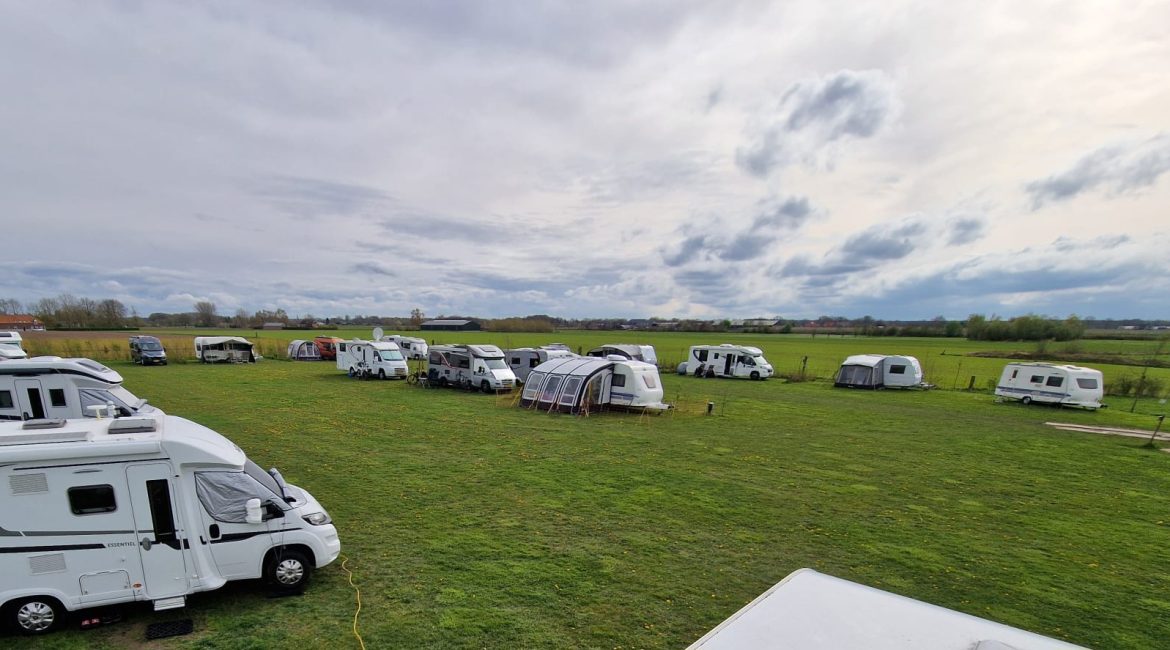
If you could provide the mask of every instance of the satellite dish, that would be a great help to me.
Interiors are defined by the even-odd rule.
[[[373,330],[373,338],[375,341],[379,341],[382,339],[384,332],[381,327],[375,327]]]

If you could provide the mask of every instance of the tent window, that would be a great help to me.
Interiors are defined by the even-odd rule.
[[[1063,385],[1063,377],[1057,376],[1051,376],[1047,378],[1046,385],[1050,387],[1059,387]]]
[[[565,387],[558,402],[563,405],[571,405],[575,402],[577,392],[581,382],[581,377],[570,377],[565,383]]]
[[[1041,375],[1033,375],[1030,379],[1031,383],[1034,383],[1039,384],[1043,383],[1044,379]]]
[[[906,371],[906,365],[892,365],[889,370],[889,374],[903,375]]]
[[[624,387],[625,385],[626,379],[625,375],[614,373],[611,384],[614,387]]]
[[[523,394],[523,398],[529,400],[535,399],[538,393],[542,381],[546,375],[543,373],[532,372],[528,377]]]
[[[1077,378],[1076,381],[1078,387],[1084,389],[1094,389],[1098,388],[1098,381],[1094,378]]]
[[[560,385],[562,377],[553,375],[555,376],[550,376],[541,394],[540,401],[543,402],[553,402],[557,394],[557,390]]]

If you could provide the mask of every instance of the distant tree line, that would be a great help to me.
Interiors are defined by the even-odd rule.
[[[119,329],[132,326],[136,314],[128,310],[124,304],[114,299],[95,300],[88,298],[79,298],[69,294],[62,294],[54,298],[44,298],[28,305],[14,299],[0,299],[0,314],[29,314],[36,317],[47,329]]]
[[[972,314],[966,321],[966,335],[969,340],[1000,341],[1040,341],[1044,340],[1069,341],[1082,338],[1086,330],[1084,323],[1075,315],[1071,315],[1063,321],[1033,314],[1016,317],[1006,321],[994,315],[990,319],[981,314]]]

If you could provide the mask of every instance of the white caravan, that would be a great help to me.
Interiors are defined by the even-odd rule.
[[[1058,365],[1043,363],[1010,363],[1005,366],[995,391],[996,396],[1020,401],[1026,404],[1039,402],[1081,407],[1093,410],[1100,408],[1103,395],[1103,374],[1095,369],[1070,365]]]
[[[0,563],[0,610],[17,630],[33,635],[58,628],[69,611],[129,601],[152,601],[155,610],[183,607],[189,594],[217,589],[229,580],[263,578],[280,590],[302,589],[313,570],[336,560],[341,544],[328,514],[309,493],[284,481],[276,470],[263,471],[229,440],[213,431],[183,418],[159,415],[151,417],[0,422]]]
[[[27,354],[22,347],[22,337],[20,333],[15,331],[0,331],[0,361],[15,359],[22,359],[27,358]]]
[[[1078,646],[998,623],[806,569],[799,569],[785,578],[692,644],[688,650],[831,650],[864,648],[868,650],[1075,650]]]
[[[561,358],[571,358],[579,356],[564,348],[559,348],[543,347],[539,348],[520,348],[504,350],[506,361],[515,374],[520,383],[525,383],[533,368],[549,360]]]
[[[194,337],[194,345],[196,358],[203,363],[232,362],[255,362],[258,358],[254,351],[254,345],[249,341],[241,337],[215,336],[217,337]]]
[[[495,345],[460,345],[432,345],[429,350],[427,374],[428,383],[442,387],[449,386],[457,386],[472,389],[480,389],[486,392],[509,391],[516,387],[518,383],[516,376],[506,363],[503,351]]]
[[[539,365],[533,369],[521,395],[520,406],[567,413],[593,412],[612,407],[639,410],[664,410],[670,408],[663,400],[663,390],[657,367],[650,364],[614,355],[607,358],[579,357],[553,359]]]
[[[696,376],[746,378],[754,380],[766,379],[774,375],[773,366],[764,358],[761,348],[726,343],[719,345],[698,345],[690,348],[685,366],[685,374]]]
[[[123,379],[120,374],[97,362],[85,358],[35,357],[29,359],[13,360],[0,364],[0,420],[24,420],[50,418],[70,418],[162,414],[159,410],[139,398],[122,386]]]
[[[842,364],[835,379],[835,386],[839,387],[876,389],[883,388],[907,388],[923,386],[923,373],[919,362],[914,356],[884,355],[865,354],[849,356]]]
[[[627,344],[606,344],[593,349],[588,352],[587,356],[606,358],[612,355],[616,355],[628,359],[646,362],[657,366],[657,359],[655,349],[649,345]]]
[[[337,369],[345,371],[350,377],[388,379],[406,379],[408,372],[407,364],[399,348],[395,343],[382,341],[364,341],[357,338],[350,341],[340,341],[335,344]]]
[[[425,360],[428,356],[428,346],[425,339],[401,335],[383,335],[378,340],[380,341],[391,342],[397,345],[405,358],[412,360]]]

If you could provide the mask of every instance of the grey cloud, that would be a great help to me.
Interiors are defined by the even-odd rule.
[[[774,115],[767,116],[749,129],[747,143],[736,150],[736,162],[742,169],[755,176],[765,177],[775,169],[792,163],[818,159],[826,145],[848,138],[871,138],[892,120],[898,109],[892,82],[883,72],[842,70],[824,78],[799,82],[791,86],[784,94]]]
[[[860,258],[864,260],[889,260],[902,259],[916,248],[915,238],[925,232],[925,225],[919,222],[911,222],[889,231],[880,226],[865,231],[849,238],[841,248],[841,252],[850,258]]]
[[[342,215],[357,215],[372,205],[393,201],[392,197],[377,188],[310,178],[283,176],[273,176],[258,181],[248,188],[250,193],[294,217],[304,219]]]
[[[1161,175],[1170,170],[1170,134],[1160,134],[1141,142],[1105,146],[1087,154],[1065,171],[1027,184],[1024,190],[1031,196],[1033,211],[1047,204],[1070,199],[1082,193],[1103,187],[1109,195],[1118,195],[1155,184]]]
[[[950,222],[947,243],[948,246],[957,246],[971,243],[985,237],[986,222],[981,219],[975,218],[960,218]]]
[[[394,277],[398,275],[395,271],[379,263],[366,261],[353,264],[350,268],[351,271],[364,274],[390,277]]]
[[[676,248],[674,252],[670,253],[663,253],[663,259],[664,263],[669,266],[679,266],[696,258],[707,246],[707,235],[696,235],[685,238]]]
[[[713,231],[708,234],[693,234],[686,237],[675,246],[662,251],[662,259],[667,266],[676,267],[692,261],[708,261],[712,259],[734,262],[754,259],[766,254],[778,239],[778,231],[796,231],[805,224],[814,211],[806,197],[791,197],[779,202],[772,200],[761,202],[759,210],[747,228],[723,237],[718,234],[723,229],[717,224],[689,224],[684,227],[685,231],[707,229]]]
[[[757,230],[766,226],[796,229],[800,228],[812,214],[812,208],[806,197],[790,198],[777,205],[768,207],[753,220],[752,229]]]
[[[1131,238],[1127,235],[1106,235],[1087,240],[1079,240],[1063,236],[1056,239],[1052,245],[1052,249],[1062,252],[1091,251],[1108,250],[1130,242]]]

